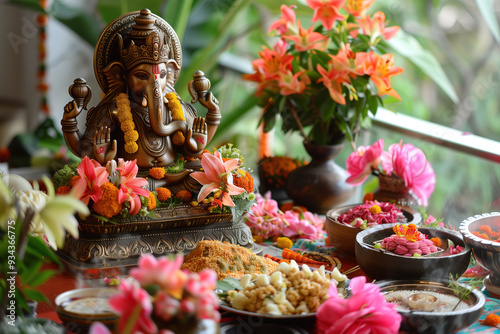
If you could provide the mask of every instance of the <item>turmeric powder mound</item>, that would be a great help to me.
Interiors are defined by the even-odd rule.
[[[93,210],[100,215],[110,218],[118,214],[122,209],[122,205],[123,204],[119,203],[118,197],[119,189],[110,182],[106,182],[100,187],[103,192],[101,200],[93,204]]]
[[[277,268],[279,264],[267,258],[262,257],[255,254],[246,248],[226,242],[205,240],[199,242],[196,248],[192,251],[184,258],[184,262],[181,268],[194,273],[199,273],[205,269],[213,269],[217,274],[217,279],[221,280],[227,277],[241,278],[245,274],[250,274],[254,273],[271,275]]]

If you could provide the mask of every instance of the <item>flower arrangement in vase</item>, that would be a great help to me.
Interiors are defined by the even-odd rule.
[[[300,19],[296,19],[294,6],[281,5],[281,17],[271,25],[270,30],[276,33],[279,39],[272,49],[265,47],[258,53],[260,57],[252,62],[255,73],[244,75],[244,78],[257,83],[256,95],[264,109],[261,120],[264,124],[264,131],[268,132],[275,126],[277,115],[281,115],[283,132],[298,131],[306,142],[322,145],[330,145],[342,143],[345,138],[354,141],[362,122],[368,115],[368,110],[375,114],[378,106],[383,104],[381,97],[387,95],[400,99],[399,95],[391,86],[391,77],[402,72],[401,68],[394,66],[394,58],[392,54],[384,52],[387,46],[385,41],[393,37],[398,31],[400,27],[386,27],[385,14],[379,11],[372,15],[366,14],[373,1],[340,0],[328,1],[306,0],[306,4],[314,11],[311,21],[315,24],[306,29]]]
[[[380,139],[371,146],[366,147],[362,146],[358,147],[356,151],[350,154],[346,161],[346,169],[350,176],[346,181],[350,184],[354,185],[358,185],[362,183],[372,174],[378,176],[379,180],[379,189],[373,193],[373,198],[380,201],[405,201],[405,203],[398,203],[410,206],[427,206],[429,198],[434,190],[436,180],[433,168],[427,160],[423,151],[409,143],[403,144],[402,141],[389,146],[388,151],[384,151],[384,140]]]

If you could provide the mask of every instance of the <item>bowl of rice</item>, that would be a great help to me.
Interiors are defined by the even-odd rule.
[[[424,333],[429,334],[454,333],[472,325],[478,320],[482,313],[485,305],[485,296],[478,290],[461,283],[456,282],[451,286],[448,281],[396,280],[387,280],[375,283],[381,287],[381,292],[385,297],[387,302],[397,304],[396,309],[402,317],[400,331],[407,333]],[[431,311],[415,310],[410,308],[409,301],[415,294],[430,296],[436,301],[436,307]]]
[[[330,244],[333,246],[346,257],[352,260],[356,259],[355,251],[356,235],[363,230],[382,224],[411,223],[418,224],[421,219],[421,215],[414,211],[410,211],[406,208],[404,209],[394,204],[386,202],[371,201],[367,201],[362,203],[340,206],[328,211],[326,217],[325,226]]]

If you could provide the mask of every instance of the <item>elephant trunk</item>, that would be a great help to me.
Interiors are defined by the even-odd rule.
[[[159,81],[154,79],[154,84],[150,86],[146,91],[146,96],[145,96],[148,106],[152,129],[157,135],[162,136],[167,136],[179,130],[186,134],[187,128],[187,123],[182,121],[174,121],[166,124],[167,120],[165,113],[166,111],[164,106],[162,93],[160,87]]]

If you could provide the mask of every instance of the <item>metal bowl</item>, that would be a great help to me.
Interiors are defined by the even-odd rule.
[[[472,247],[474,255],[478,263],[492,273],[487,276],[484,281],[484,284],[487,290],[495,294],[500,294],[500,242],[491,241],[477,237],[470,232],[475,231],[479,231],[480,225],[485,225],[491,227],[492,230],[496,231],[500,230],[500,212],[494,212],[492,213],[486,213],[468,218],[461,223],[459,230],[462,234],[466,243]]]
[[[327,218],[325,222],[327,234],[330,242],[336,249],[349,259],[354,260],[356,259],[355,251],[356,235],[363,230],[359,228],[354,227],[338,222],[337,219],[340,215],[357,206],[363,204],[361,203],[340,206],[328,211],[326,215]],[[417,212],[413,211],[409,211],[400,207],[401,210],[406,218],[408,223],[418,224],[421,220],[421,215]]]
[[[485,303],[485,297],[479,290],[475,290],[463,284],[459,284],[463,287],[469,288],[471,292],[465,300],[470,307],[466,309],[444,312],[406,310],[398,308],[398,313],[402,316],[402,320],[400,330],[406,333],[424,333],[428,334],[453,333],[468,327],[476,322],[482,314]],[[382,294],[400,290],[406,290],[415,291],[423,293],[435,292],[447,295],[454,295],[453,289],[449,288],[447,281],[430,281],[412,280],[394,281],[393,280],[376,282],[381,288]]]
[[[444,240],[449,239],[456,245],[464,247],[463,251],[457,254],[437,257],[428,256],[416,257],[406,257],[395,254],[396,253],[373,248],[374,242],[379,241],[393,234],[393,224],[383,224],[363,231],[357,234],[356,239],[356,259],[362,271],[370,278],[379,280],[390,279],[400,280],[405,279],[448,279],[451,273],[454,277],[462,275],[467,269],[470,259],[471,247],[463,241],[460,233],[449,230],[433,229],[429,228],[419,227],[419,231],[431,237],[438,237]]]

